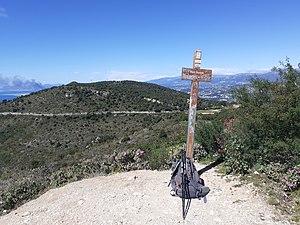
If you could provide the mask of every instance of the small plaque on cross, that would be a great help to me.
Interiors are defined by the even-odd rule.
[[[185,80],[194,80],[198,82],[211,82],[212,76],[212,70],[205,69],[191,68],[182,68],[182,79]]]

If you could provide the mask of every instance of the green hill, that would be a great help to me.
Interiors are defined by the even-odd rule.
[[[187,100],[189,97],[186,93],[179,92],[153,84],[130,81],[109,81],[107,82],[90,83],[86,84],[73,82],[67,85],[51,88],[27,95],[0,105],[0,112],[18,112],[53,113],[68,113],[114,111],[146,111],[177,110],[187,110],[188,108]]]
[[[52,115],[0,115],[0,214],[5,210],[9,210],[35,197],[50,188],[97,174],[105,174],[132,169],[159,168],[167,158],[167,147],[185,143],[186,125],[179,122],[187,119],[187,114],[179,111],[188,109],[187,94],[179,92],[152,84],[129,81],[122,82],[103,82],[88,84],[71,83],[67,85],[41,91],[0,104],[0,112],[15,112],[45,114],[54,114]],[[129,111],[151,111],[152,113],[136,114]],[[86,114],[69,115],[64,113],[78,113],[86,111]],[[127,113],[117,114],[113,111],[126,111]],[[160,111],[175,111],[171,113],[160,113]],[[144,154],[139,154],[140,149]]]

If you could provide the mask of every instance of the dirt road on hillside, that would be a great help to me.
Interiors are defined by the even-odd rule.
[[[134,171],[126,173],[115,174],[107,177],[96,177],[69,184],[63,187],[49,191],[37,199],[30,202],[4,216],[0,217],[0,224],[11,225],[20,225],[24,224],[39,225],[49,225],[64,224],[73,225],[77,224],[86,225],[168,225],[176,224],[200,225],[216,225],[220,224],[225,225],[248,225],[261,224],[266,225],[270,224],[283,225],[289,224],[285,218],[277,213],[272,206],[266,204],[262,197],[249,185],[241,185],[237,179],[230,179],[233,181],[227,182],[228,178],[223,178],[212,169],[204,174],[202,176],[211,190],[207,197],[207,203],[197,200],[193,200],[187,217],[185,223],[182,222],[181,211],[181,199],[177,197],[173,197],[169,195],[169,189],[167,186],[170,176],[171,171]]]

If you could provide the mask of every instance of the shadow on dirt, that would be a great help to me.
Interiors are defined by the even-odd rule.
[[[223,161],[224,163],[224,159],[221,157],[219,158],[214,162],[199,170],[198,171],[199,176],[201,175],[205,172],[206,172],[216,166],[222,163]]]

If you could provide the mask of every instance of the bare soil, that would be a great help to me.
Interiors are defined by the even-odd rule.
[[[171,171],[134,171],[116,174],[104,177],[97,177],[76,182],[67,185],[63,187],[51,190],[34,200],[27,203],[15,210],[4,216],[0,217],[0,224],[10,225],[23,224],[42,225],[65,224],[72,225],[77,224],[88,225],[86,224],[101,225],[144,225],[150,224],[159,225],[168,224],[215,225],[222,224],[239,225],[270,224],[283,225],[290,224],[285,217],[279,214],[273,206],[268,205],[265,201],[263,196],[250,184],[241,184],[238,178],[230,176],[221,177],[213,168],[202,175],[211,190],[207,197],[207,204],[202,200],[192,200],[191,207],[184,223],[182,219],[181,204],[181,198],[170,196],[168,187]],[[198,164],[197,169],[202,168]]]

